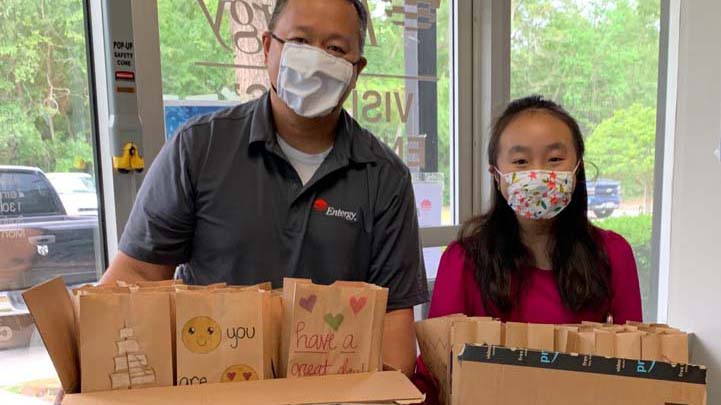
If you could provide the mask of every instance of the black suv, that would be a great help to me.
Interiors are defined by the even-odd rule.
[[[99,246],[99,235],[98,218],[94,216],[75,217],[68,216],[56,191],[41,170],[37,168],[14,166],[0,166],[0,349],[19,345],[18,335],[29,326],[26,317],[27,311],[20,295],[23,290],[43,281],[62,275],[68,284],[77,284],[97,281],[100,256],[96,257],[95,246]]]

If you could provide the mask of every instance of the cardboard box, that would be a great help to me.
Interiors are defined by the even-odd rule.
[[[466,344],[454,363],[453,384],[460,387],[458,395],[454,395],[454,405],[479,404],[510,405],[575,405],[579,404],[594,405],[640,405],[644,404],[707,405],[706,369],[700,366],[680,365],[648,361],[618,359],[587,355],[578,355],[507,348],[494,346]]]
[[[283,379],[262,380],[236,383],[224,383],[152,388],[122,391],[108,391],[69,395],[63,400],[63,405],[82,405],[169,404],[258,405],[348,404],[353,403],[376,404],[409,404],[423,402],[423,397],[404,375],[396,371]]]
[[[429,372],[438,383],[441,402],[447,404],[602,404],[702,405],[706,402],[695,400],[706,395],[706,371],[704,367],[688,365],[688,333],[662,325],[612,325],[588,322],[578,325],[540,325],[508,322],[504,324],[486,319],[475,321],[460,314],[416,322],[416,330],[423,360]],[[494,349],[482,353],[482,360],[462,357],[467,352],[467,343],[472,347],[485,345]],[[475,375],[467,380],[458,377],[469,368]],[[686,401],[675,401],[679,396],[692,398]],[[526,359],[536,356],[535,363]],[[690,373],[697,379],[687,380]],[[640,396],[629,392],[643,392]],[[496,353],[507,353],[506,358]],[[468,386],[461,387],[464,380]]]
[[[406,404],[422,402],[423,396],[404,375],[397,371],[386,371],[372,373],[303,378],[288,380],[280,379],[246,382],[148,388],[135,390],[107,391],[80,394],[80,375],[75,314],[72,302],[62,278],[56,278],[26,291],[23,295],[57,372],[63,389],[67,394],[63,403],[71,405],[94,404],[106,405],[115,404],[206,404],[221,405],[228,404],[261,405],[344,404],[355,403],[378,404]]]

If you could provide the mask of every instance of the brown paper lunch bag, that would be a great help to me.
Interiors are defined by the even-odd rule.
[[[352,282],[339,282],[329,286],[314,284],[307,280],[286,279],[284,283],[284,310],[282,354],[283,359],[281,363],[286,377],[356,373],[382,370],[382,344],[383,324],[387,301],[387,289],[364,283]]]
[[[239,382],[272,378],[271,362],[273,358],[271,324],[271,292],[255,288],[235,289],[218,288],[214,289],[190,290],[180,289],[175,294],[176,340],[177,373],[176,384],[183,385],[224,382]]]
[[[80,361],[81,365],[81,391],[86,392],[159,386],[169,386],[173,384],[172,340],[170,318],[170,296],[168,292],[155,291],[141,292],[130,292],[126,289],[97,289],[82,292],[77,295]]]

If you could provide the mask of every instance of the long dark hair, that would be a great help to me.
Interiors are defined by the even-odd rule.
[[[495,176],[492,205],[488,212],[465,223],[459,235],[459,242],[464,249],[467,257],[475,266],[475,278],[480,288],[486,308],[492,315],[501,317],[512,312],[524,287],[527,272],[532,254],[521,241],[520,226],[515,214],[500,191],[499,178]],[[548,247],[562,301],[566,307],[575,312],[587,309],[606,309],[610,298],[610,265],[598,231],[590,222],[587,215],[587,195],[585,171],[582,163],[576,172],[576,184],[571,203],[553,220],[551,240]],[[563,121],[571,131],[579,161],[582,161],[585,149],[582,133],[576,120],[559,105],[540,96],[529,96],[511,102],[494,124],[488,149],[489,165],[497,167],[500,139],[503,132],[512,121],[524,112],[535,111],[546,112]]]

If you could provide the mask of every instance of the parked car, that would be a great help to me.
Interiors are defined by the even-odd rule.
[[[76,284],[97,281],[96,243],[99,239],[98,217],[68,215],[59,196],[44,173],[39,168],[12,166],[0,166],[0,291],[14,310],[24,310],[24,304],[20,295],[21,290],[58,276],[63,276],[68,284]]]
[[[595,181],[587,183],[588,203],[589,210],[592,210],[597,218],[605,218],[611,216],[614,211],[620,207],[621,199],[621,187],[620,182],[614,180],[604,179],[599,179]]]
[[[59,173],[47,173],[46,175],[59,195],[64,207],[69,215],[78,216],[98,216],[98,198],[95,183],[92,176],[86,173],[73,172]]]

